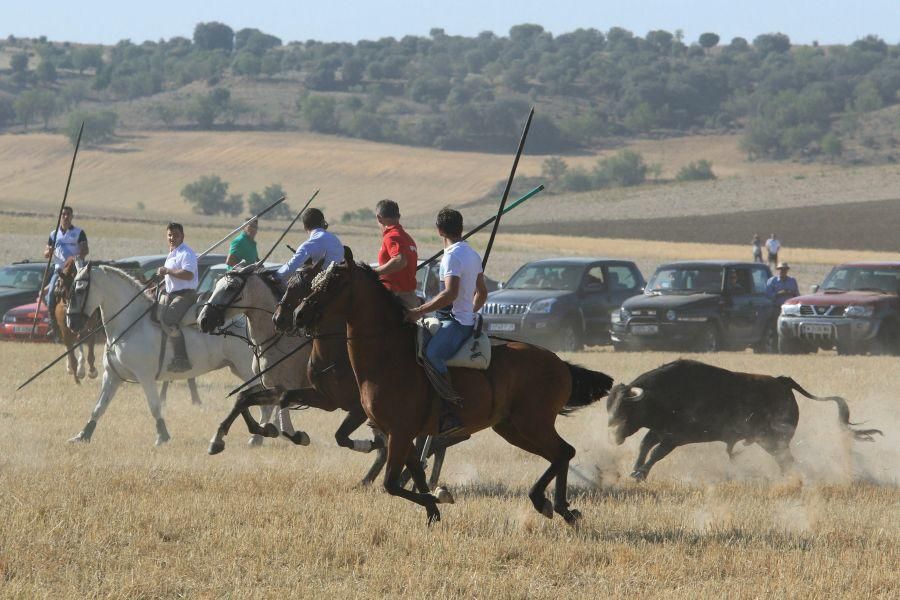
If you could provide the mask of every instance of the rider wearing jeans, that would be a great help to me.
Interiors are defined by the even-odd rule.
[[[160,297],[160,324],[173,342],[174,355],[168,368],[170,372],[180,372],[189,371],[192,367],[187,355],[184,337],[179,325],[184,316],[196,300],[198,283],[198,260],[196,254],[184,241],[183,226],[179,223],[170,223],[167,227],[167,239],[170,251],[164,265],[158,269],[157,274],[165,277],[165,291]]]
[[[476,320],[476,313],[483,305],[487,296],[480,256],[462,239],[463,217],[458,211],[445,208],[439,212],[436,222],[438,233],[443,240],[445,249],[440,268],[440,277],[444,288],[428,302],[407,312],[407,319],[414,322],[429,312],[438,310],[437,315],[441,322],[441,327],[425,346],[425,356],[436,372],[444,376],[448,389],[452,390],[446,361],[454,355],[472,334]],[[440,435],[450,435],[461,429],[463,425],[447,404],[440,423]],[[461,399],[453,392],[446,400],[457,405],[461,404]]]
[[[73,210],[70,206],[62,208],[59,228],[50,234],[44,253],[44,258],[50,258],[52,253],[53,272],[46,289],[45,301],[50,317],[51,329],[58,335],[56,320],[53,316],[56,304],[55,289],[59,270],[70,257],[75,257],[77,266],[82,266],[84,259],[89,252],[87,236],[83,230],[72,224]]]

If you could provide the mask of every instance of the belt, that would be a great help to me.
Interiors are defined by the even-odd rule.
[[[195,289],[184,289],[175,291],[170,292],[166,292],[168,296],[179,296],[184,295],[190,293],[195,293],[196,295],[197,290]]]

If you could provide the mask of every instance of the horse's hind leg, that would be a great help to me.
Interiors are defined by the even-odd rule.
[[[367,486],[374,482],[375,479],[385,465],[387,457],[384,434],[379,431],[375,431],[376,457],[368,472],[359,485]]]
[[[197,387],[196,380],[193,378],[189,378],[187,381],[189,388],[191,396],[191,403],[198,406],[202,404],[202,403]]]
[[[239,394],[232,409],[224,420],[220,424],[215,435],[211,441],[208,450],[209,455],[214,455],[223,451],[225,447],[224,437],[228,434],[229,430],[235,419],[239,416],[244,415],[246,422],[247,418],[251,419],[253,428],[263,430],[249,414],[247,408],[266,401],[273,402],[277,392],[274,390],[260,390],[257,386]],[[254,398],[257,394],[268,397],[268,399],[262,400]],[[248,429],[251,429],[249,422]]]
[[[263,428],[259,428],[251,426],[251,421],[255,423],[248,413],[243,416],[252,435],[247,444],[254,447],[262,445],[264,437],[278,437],[278,429],[276,425],[271,422],[275,409],[274,403],[261,405],[258,403],[247,405],[249,406],[260,405],[260,416],[259,423]]]
[[[142,381],[141,384],[145,394],[150,412],[155,421],[157,433],[156,446],[160,446],[170,440],[170,436],[167,430],[165,422],[162,416],[162,408],[161,403],[156,386],[156,380],[152,380]]]
[[[377,438],[370,440],[354,440],[348,436],[365,423],[367,417],[361,408],[356,408],[348,413],[335,433],[335,440],[340,447],[348,448],[357,452],[368,453],[378,448],[379,444],[384,444]]]
[[[88,350],[87,363],[88,361],[88,378],[94,379],[99,375],[95,363],[95,348],[96,334],[93,334],[86,342]]]
[[[412,436],[399,436],[391,433],[388,438],[387,451],[387,467],[384,482],[384,487],[389,494],[403,498],[425,507],[427,512],[427,524],[430,525],[440,520],[440,513],[437,506],[439,499],[428,493],[418,493],[404,489],[399,483],[399,478],[402,468],[412,458],[413,463],[418,461],[413,452]],[[422,483],[424,483],[424,473],[422,473]]]
[[[106,411],[109,403],[115,394],[122,381],[108,369],[104,369],[98,401],[94,408],[90,419],[80,433],[69,440],[69,442],[90,442],[93,433],[98,421]]]

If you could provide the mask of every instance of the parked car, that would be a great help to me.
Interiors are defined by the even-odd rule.
[[[706,352],[751,347],[758,352],[774,352],[777,345],[775,326],[777,314],[775,303],[766,296],[766,283],[771,274],[767,265],[730,261],[696,261],[670,263],[659,266],[647,285],[643,295],[626,300],[612,318],[611,338],[616,349],[667,348],[690,349]]]
[[[439,271],[440,265],[439,261],[434,261],[425,268],[421,268],[416,271],[416,280],[417,284],[416,293],[420,300],[423,302],[435,296],[440,290],[440,282]],[[498,282],[488,277],[485,277],[486,286],[489,292],[498,289]],[[370,263],[370,266],[375,267],[378,263]],[[423,261],[417,263],[421,265]]]
[[[900,266],[900,262],[871,262],[846,264],[835,267],[820,286],[813,286],[812,294],[791,298],[783,304],[778,322],[779,350],[790,354],[836,348],[840,354],[863,353],[867,352],[900,354]]]
[[[115,260],[113,265],[125,271],[140,281],[145,282],[154,275],[159,267],[164,265],[167,254],[136,256]],[[201,282],[206,274],[207,270],[211,267],[225,262],[227,257],[223,254],[208,254],[198,259],[199,272],[198,276]]]
[[[631,261],[599,258],[555,258],[532,262],[521,267],[499,290],[489,293],[487,301],[482,310],[485,331],[566,351],[578,350],[584,345],[609,343],[610,313],[627,298],[641,293],[645,281],[637,266]]]
[[[46,261],[22,261],[0,268],[0,312],[3,316],[0,326],[0,337],[8,339],[30,339],[37,305],[36,299],[42,287],[44,270],[46,266]],[[49,340],[49,314],[43,302],[35,334],[35,341]]]

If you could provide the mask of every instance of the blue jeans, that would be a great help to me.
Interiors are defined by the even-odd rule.
[[[53,301],[54,290],[58,279],[58,270],[54,268],[54,270],[49,281],[48,291],[45,296],[45,304],[49,310],[53,311],[52,310],[55,304]]]
[[[448,368],[445,362],[457,352],[472,334],[474,329],[473,325],[465,326],[453,319],[441,320],[441,327],[431,338],[426,345],[425,352],[426,357],[435,370],[446,375]]]

